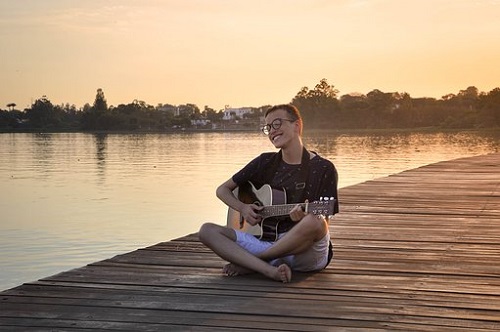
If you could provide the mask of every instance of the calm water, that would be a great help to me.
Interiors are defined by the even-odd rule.
[[[8,288],[142,247],[196,232],[205,220],[225,224],[226,207],[214,197],[215,188],[261,151],[274,151],[273,146],[260,133],[209,133],[102,135],[72,133],[68,134],[0,134],[0,290]],[[398,133],[370,134],[306,133],[304,140],[309,149],[316,151],[334,162],[340,174],[339,186],[343,187],[439,161],[500,151],[500,135],[493,133]]]

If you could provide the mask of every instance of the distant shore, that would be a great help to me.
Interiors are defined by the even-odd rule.
[[[75,133],[98,134],[172,134],[195,133],[248,132],[259,132],[259,129],[253,128],[212,128],[208,129],[202,128],[164,129],[157,129],[117,130],[94,130],[90,131],[71,129],[46,130],[38,129],[24,129],[20,130],[8,130],[0,129],[0,134],[15,133],[41,133],[45,134],[58,133]],[[378,133],[393,132],[397,133],[422,132],[448,132],[452,133],[457,132],[499,132],[500,128],[496,127],[486,128],[471,128],[467,129],[453,128],[429,127],[418,127],[414,128],[377,128],[363,129],[359,128],[345,129],[329,129],[307,128],[303,129],[305,133],[315,132],[320,133],[330,132],[343,133]]]

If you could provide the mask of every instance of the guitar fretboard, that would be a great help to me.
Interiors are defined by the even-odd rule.
[[[267,218],[267,217],[280,216],[288,215],[295,205],[291,204],[285,204],[281,205],[277,205],[267,206],[262,210],[259,213],[262,217]]]
[[[258,213],[264,218],[276,216],[281,216],[288,215],[290,212],[297,204],[283,204],[281,205],[274,205],[266,206]],[[331,208],[329,208],[329,202],[325,201],[319,201],[321,202],[308,203],[308,208],[307,206],[308,213],[316,214],[331,214]],[[306,204],[301,204],[302,208],[305,208]]]

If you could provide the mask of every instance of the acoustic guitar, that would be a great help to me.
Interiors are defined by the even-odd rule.
[[[269,184],[265,184],[258,189],[250,181],[235,189],[232,193],[242,202],[248,204],[254,204],[265,207],[258,213],[262,218],[260,223],[253,226],[244,219],[239,212],[229,207],[227,218],[227,227],[246,232],[254,235],[261,239],[273,241],[277,240],[278,234],[278,227],[279,221],[269,218],[288,215],[293,208],[297,205],[297,203],[289,204],[286,203],[286,191],[272,188]],[[304,212],[316,215],[322,215],[327,216],[333,214],[334,208],[335,198],[327,197],[314,202],[299,203]]]

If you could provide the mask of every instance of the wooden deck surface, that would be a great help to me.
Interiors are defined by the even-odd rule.
[[[93,330],[160,331],[286,330],[299,331],[500,331],[500,153],[438,163],[345,188],[340,190],[341,211],[330,226],[336,254],[330,266],[320,273],[294,275],[292,284],[281,284],[256,275],[230,278],[220,275],[223,262],[202,245],[195,234],[122,255],[17,287],[0,293],[0,331],[89,331]]]

